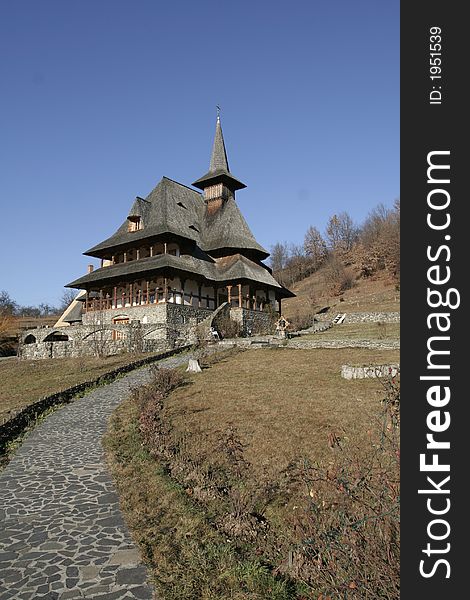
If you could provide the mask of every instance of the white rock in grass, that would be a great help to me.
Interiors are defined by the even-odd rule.
[[[199,362],[197,359],[189,359],[189,363],[186,372],[193,372],[197,373],[202,372]]]

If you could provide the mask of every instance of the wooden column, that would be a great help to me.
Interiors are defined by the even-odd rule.
[[[123,255],[123,262],[126,263],[127,261],[127,252],[124,252]]]
[[[238,300],[239,308],[243,307],[242,306],[242,285],[240,282],[238,285]]]
[[[164,279],[164,298],[165,302],[168,302],[168,284],[166,276]]]
[[[134,292],[133,285],[131,282],[130,287],[130,306],[133,306],[133,294]]]
[[[201,301],[202,287],[199,283],[198,288],[198,308],[202,307],[201,306]]]
[[[164,242],[164,254],[167,254],[167,242]]]
[[[113,294],[114,298],[114,308],[117,308],[117,288],[118,287],[114,286]]]
[[[281,298],[279,298],[278,301],[279,310],[279,314],[280,316],[282,315],[281,302]]]
[[[85,306],[85,313],[88,312],[89,297],[89,293],[87,289],[86,291],[86,295]]]
[[[112,258],[112,263],[113,265],[116,264],[115,255],[113,255]]]
[[[153,251],[154,247],[152,244],[150,247],[150,257],[153,257]]]
[[[139,247],[136,251],[136,260],[139,260],[140,258],[140,251]]]
[[[228,297],[228,303],[230,307],[231,305],[231,293],[232,285],[227,285]]]
[[[146,304],[150,304],[149,286],[149,282],[147,279],[146,284],[146,293],[147,295],[146,300]]]
[[[182,301],[182,305],[184,305],[184,289],[186,280],[181,279],[181,291]]]

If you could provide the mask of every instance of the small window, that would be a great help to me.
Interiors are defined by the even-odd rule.
[[[180,201],[176,203],[178,204],[177,205],[185,209],[188,208]]]
[[[189,228],[197,232],[199,232],[199,230],[196,226],[192,225],[190,225]]]
[[[134,216],[132,217],[128,217],[128,222],[129,220],[128,227],[128,231],[130,232],[134,232],[142,229],[143,227],[141,217]]]

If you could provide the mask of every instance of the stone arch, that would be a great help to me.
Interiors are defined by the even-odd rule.
[[[28,334],[24,339],[24,344],[32,344],[37,342],[37,341],[36,337],[32,334]]]
[[[53,331],[46,336],[43,341],[48,342],[69,341],[70,339],[68,335],[64,333],[56,331]]]
[[[147,338],[151,336],[151,334],[156,333],[154,332],[159,331],[166,330],[166,325],[164,324],[158,324],[158,325],[153,328],[153,329],[145,331],[143,335],[143,338]]]
[[[119,339],[128,338],[128,328],[108,326],[96,330],[89,333],[83,337],[82,341],[93,341],[97,339],[104,342],[119,338]]]

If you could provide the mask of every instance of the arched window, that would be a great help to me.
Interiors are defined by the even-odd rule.
[[[29,334],[25,337],[24,342],[24,344],[29,344],[36,343],[37,341],[36,337],[34,335],[30,334]]]
[[[50,334],[44,339],[44,342],[52,342],[65,341],[69,341],[69,336],[61,333],[55,332],[54,332]]]

